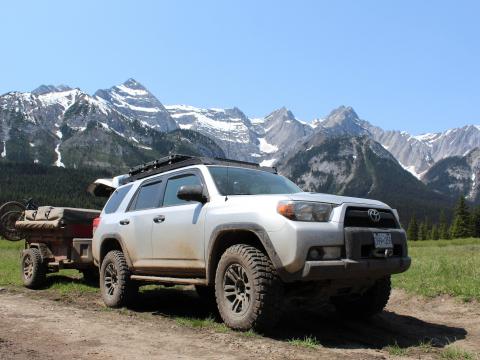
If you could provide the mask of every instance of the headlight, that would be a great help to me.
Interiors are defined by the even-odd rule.
[[[291,220],[297,221],[314,222],[325,222],[329,221],[334,205],[327,203],[312,202],[300,201],[280,201],[277,206],[277,212],[287,218]]]

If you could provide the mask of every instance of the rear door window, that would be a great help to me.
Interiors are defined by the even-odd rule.
[[[152,182],[142,185],[136,195],[136,197],[129,210],[138,210],[156,208],[160,206],[162,193],[162,181],[158,181],[156,182]]]
[[[104,213],[108,214],[116,212],[121,203],[133,185],[129,185],[115,190],[113,193],[110,197],[104,208]]]

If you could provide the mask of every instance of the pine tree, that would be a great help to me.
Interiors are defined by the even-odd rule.
[[[426,224],[425,222],[421,222],[418,227],[418,240],[426,240],[427,236],[427,231]]]
[[[445,212],[442,208],[440,215],[439,228],[439,238],[442,239],[450,239],[450,235],[449,228],[445,214]]]
[[[423,240],[429,240],[431,239],[430,234],[431,236],[432,224],[429,220],[428,217],[425,217],[425,223],[424,221],[425,230],[424,228],[425,234],[425,239]]]
[[[410,240],[414,241],[418,240],[418,225],[415,216],[415,214],[413,214],[408,227],[407,234],[408,240]]]
[[[472,212],[472,236],[478,238],[480,237],[480,206],[477,206]]]
[[[453,238],[466,238],[472,235],[471,223],[471,219],[468,207],[465,200],[465,196],[461,196],[458,201],[457,205],[456,205],[454,214],[454,218],[451,229],[451,234]]]
[[[439,230],[437,225],[435,224],[434,224],[431,229],[430,234],[430,239],[435,240],[439,240]]]

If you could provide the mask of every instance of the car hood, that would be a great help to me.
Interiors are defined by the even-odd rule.
[[[380,201],[369,199],[352,197],[340,196],[336,195],[319,193],[304,192],[300,193],[290,194],[289,197],[291,200],[304,201],[309,201],[322,202],[340,205],[340,204],[347,203],[363,205],[371,206],[380,207],[384,208],[389,206],[384,203]]]

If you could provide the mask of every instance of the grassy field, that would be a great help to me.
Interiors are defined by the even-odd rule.
[[[474,299],[480,301],[480,239],[460,239],[456,240],[422,241],[408,243],[412,264],[410,270],[405,273],[393,276],[393,285],[409,292],[431,297],[444,294],[455,296],[467,301]],[[20,253],[24,246],[23,242],[11,242],[0,239],[0,286],[21,286],[19,263]],[[63,270],[58,274],[50,275],[49,288],[63,293],[95,292],[99,289],[81,281],[82,275],[74,270]]]
[[[22,283],[20,275],[20,257],[21,251],[24,247],[24,241],[12,242],[4,240],[0,240],[0,287],[9,286],[9,287],[22,286]],[[57,291],[62,295],[67,294],[74,296],[77,294],[88,292],[97,292],[99,288],[89,285],[83,281],[83,277],[77,270],[61,270],[60,272],[49,276],[48,277],[47,287],[53,291]]]
[[[393,282],[394,286],[410,292],[430,297],[445,294],[461,298],[466,301],[474,299],[480,301],[480,239],[458,239],[454,240],[422,241],[409,242],[409,252],[412,259],[412,266],[407,272],[393,276]]]

